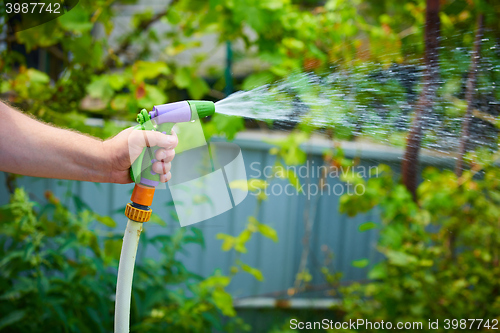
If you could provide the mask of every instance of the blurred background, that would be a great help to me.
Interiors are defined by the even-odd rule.
[[[491,326],[499,320],[500,191],[498,138],[500,91],[496,85],[500,76],[500,6],[493,0],[392,1],[388,0],[212,0],[208,1],[80,0],[68,14],[21,32],[2,6],[0,10],[0,99],[43,121],[105,139],[132,125],[140,108],[188,99],[219,101],[242,89],[250,93],[241,102],[264,96],[267,107],[250,113],[233,98],[234,117],[219,113],[202,123],[207,141],[234,141],[243,151],[250,193],[244,202],[228,212],[190,227],[180,227],[168,188],[155,195],[153,220],[144,225],[133,285],[131,332],[289,332],[292,317],[300,321],[366,319],[375,322],[426,322],[430,319],[458,319],[450,329],[462,329],[460,319],[483,318]],[[0,332],[108,332],[112,330],[116,273],[125,221],[123,212],[133,186],[32,178],[2,172],[0,193]],[[473,332],[487,326],[466,327]]]

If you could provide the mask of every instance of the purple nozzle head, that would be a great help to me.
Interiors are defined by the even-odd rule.
[[[179,102],[171,103],[154,106],[152,111],[148,113],[151,117],[151,119],[155,119],[157,124],[168,123],[172,123],[187,122],[191,120],[191,109],[189,103],[186,101],[181,101]]]

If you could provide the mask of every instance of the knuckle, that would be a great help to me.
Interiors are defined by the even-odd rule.
[[[178,137],[175,135],[171,135],[172,144],[172,148],[175,148],[178,144]]]
[[[157,173],[161,173],[162,171],[161,163],[157,162],[155,162],[152,166],[153,171]]]
[[[161,159],[165,162],[171,162],[173,159],[175,155],[175,151],[172,149],[166,151],[163,159]]]
[[[166,154],[166,150],[164,149],[158,149],[156,152],[156,159],[160,160],[163,159]]]

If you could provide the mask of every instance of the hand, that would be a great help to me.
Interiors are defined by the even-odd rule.
[[[171,162],[175,155],[174,149],[178,143],[178,137],[173,130],[171,135],[166,135],[159,132],[153,131],[134,130],[133,128],[129,128],[119,133],[119,134],[103,143],[103,149],[105,156],[108,160],[109,182],[122,184],[132,182],[130,176],[129,169],[134,161],[138,158],[144,148],[148,146],[151,147],[158,146],[162,148],[156,151],[155,157],[158,162],[153,163],[152,170],[160,175],[160,181],[165,182],[169,181],[171,177],[170,168],[171,170]]]

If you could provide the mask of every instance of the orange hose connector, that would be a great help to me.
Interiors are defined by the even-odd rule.
[[[145,222],[149,221],[152,213],[152,211],[149,207],[152,203],[154,195],[155,189],[154,187],[150,187],[138,184],[136,184],[133,191],[131,198],[132,203],[128,203],[125,210],[125,216],[134,221],[139,222]]]
[[[152,212],[152,211],[149,207],[147,211],[133,207],[130,203],[128,203],[125,210],[125,216],[131,220],[138,222],[148,222],[150,219]]]
[[[153,199],[155,191],[155,187],[150,187],[138,184],[135,184],[131,198],[131,201],[137,204],[139,204],[145,206],[151,206]]]

